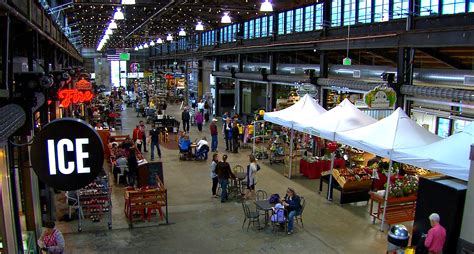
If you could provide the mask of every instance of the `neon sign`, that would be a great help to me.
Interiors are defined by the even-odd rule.
[[[64,107],[69,107],[69,106],[72,102],[73,104],[89,102],[93,99],[93,95],[91,91],[85,91],[83,92],[76,89],[63,89],[58,92],[58,97],[61,101],[60,104]]]

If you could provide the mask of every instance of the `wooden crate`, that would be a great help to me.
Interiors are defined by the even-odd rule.
[[[353,190],[370,189],[371,185],[371,181],[370,180],[356,181],[350,182],[346,182],[344,178],[342,177],[337,169],[334,169],[333,172],[333,176],[339,184],[343,190]]]

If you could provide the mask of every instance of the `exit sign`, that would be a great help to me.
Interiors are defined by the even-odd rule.
[[[130,59],[130,53],[120,53],[120,60],[123,61],[129,61]]]

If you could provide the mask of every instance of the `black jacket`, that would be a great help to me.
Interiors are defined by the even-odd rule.
[[[218,176],[219,179],[224,179],[235,178],[235,177],[231,170],[229,163],[225,162],[218,162],[216,168],[216,172]]]
[[[182,120],[185,121],[189,121],[190,119],[190,115],[188,111],[183,111],[182,114]]]

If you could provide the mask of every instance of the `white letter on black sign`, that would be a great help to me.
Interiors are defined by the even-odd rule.
[[[89,139],[85,138],[78,138],[80,139],[76,139],[76,156],[77,170],[78,174],[85,173],[90,173],[90,167],[84,167],[84,160],[85,158],[89,158],[89,153],[87,152],[83,152],[83,145],[89,144]]]
[[[56,175],[57,171],[56,165],[55,148],[54,140],[47,140],[48,154],[49,163],[49,167],[50,175]]]
[[[58,161],[59,171],[63,174],[67,175],[72,173],[73,171],[74,173],[74,162],[67,162],[67,166],[66,168],[65,154],[64,147],[66,147],[66,151],[70,152],[74,150],[74,145],[72,141],[68,139],[62,139],[58,142],[57,147]]]

